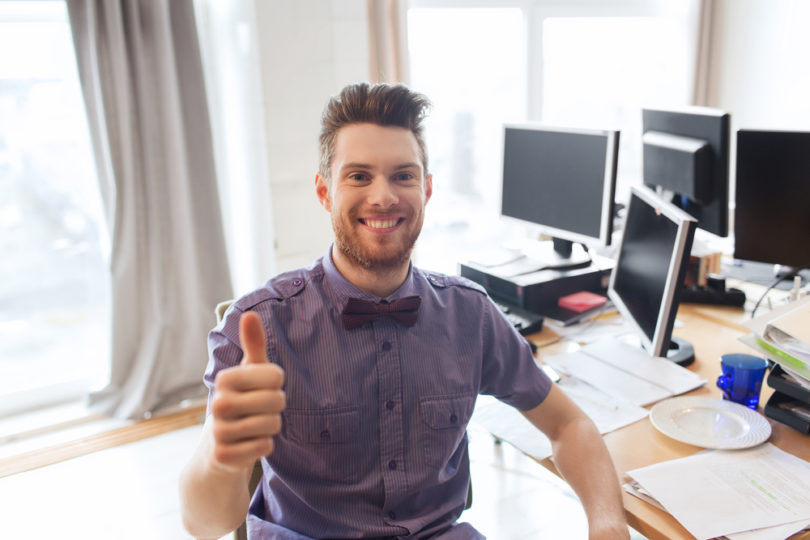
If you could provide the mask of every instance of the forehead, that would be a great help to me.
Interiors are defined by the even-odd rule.
[[[387,165],[394,166],[412,162],[422,165],[418,144],[415,136],[409,129],[396,126],[380,126],[375,124],[361,123],[342,127],[336,134],[333,166],[338,167],[345,163],[361,163],[383,167]]]

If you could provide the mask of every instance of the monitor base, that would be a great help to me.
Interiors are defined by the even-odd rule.
[[[552,240],[533,241],[526,244],[522,250],[526,258],[524,264],[525,271],[520,273],[529,273],[544,270],[570,270],[588,267],[591,263],[591,258],[589,254],[581,244],[552,239]]]
[[[666,358],[681,366],[685,367],[693,363],[695,359],[693,345],[689,342],[683,339],[675,337],[672,337],[666,354]]]

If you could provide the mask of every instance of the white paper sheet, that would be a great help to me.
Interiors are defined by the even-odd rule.
[[[479,396],[472,419],[481,425],[493,435],[511,444],[536,459],[541,460],[552,455],[550,440],[529,422],[520,412],[490,396]],[[602,435],[644,418],[649,414],[647,410],[625,402],[620,402],[581,381],[569,378],[562,381],[559,386],[568,394],[593,421]]]
[[[646,406],[666,398],[686,392],[702,386],[706,381],[693,372],[664,359],[652,357],[641,350],[614,339],[606,339],[590,344],[575,352],[545,357],[544,361],[562,372],[583,380],[618,400],[626,400],[638,406]]]
[[[810,520],[810,463],[781,450],[769,442],[751,449],[723,451],[715,450],[630,471],[628,475],[636,481],[688,530],[700,540],[797,522],[801,530],[801,521]]]

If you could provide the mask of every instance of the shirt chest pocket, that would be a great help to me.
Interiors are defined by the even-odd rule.
[[[285,410],[283,418],[283,430],[285,441],[278,447],[281,451],[283,446],[284,459],[299,471],[306,470],[319,479],[338,482],[355,482],[360,473],[357,463],[353,457],[357,450],[360,421],[359,409],[354,407],[331,410]]]
[[[460,454],[460,446],[464,440],[467,425],[473,412],[475,397],[470,395],[434,397],[423,398],[419,404],[419,410],[422,423],[422,444],[425,464],[436,469],[442,469],[448,466],[456,467],[455,461]]]

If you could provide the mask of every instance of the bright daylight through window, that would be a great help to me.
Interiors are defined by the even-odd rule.
[[[0,416],[77,397],[106,381],[109,361],[109,312],[108,243],[65,3],[48,1],[28,2],[0,1],[0,78],[0,253],[0,398]]]
[[[411,0],[407,20],[411,86],[428,95],[435,106],[425,125],[435,190],[427,213],[424,232],[415,252],[416,260],[443,261],[436,270],[456,273],[456,262],[506,237],[517,238],[529,233],[499,220],[504,123],[541,122],[549,125],[614,130],[621,131],[616,200],[623,203],[628,199],[630,185],[641,184],[641,108],[651,104],[676,107],[690,104],[695,73],[694,3],[679,0],[604,2],[589,0],[554,2],[543,0],[488,2],[458,0]]]

